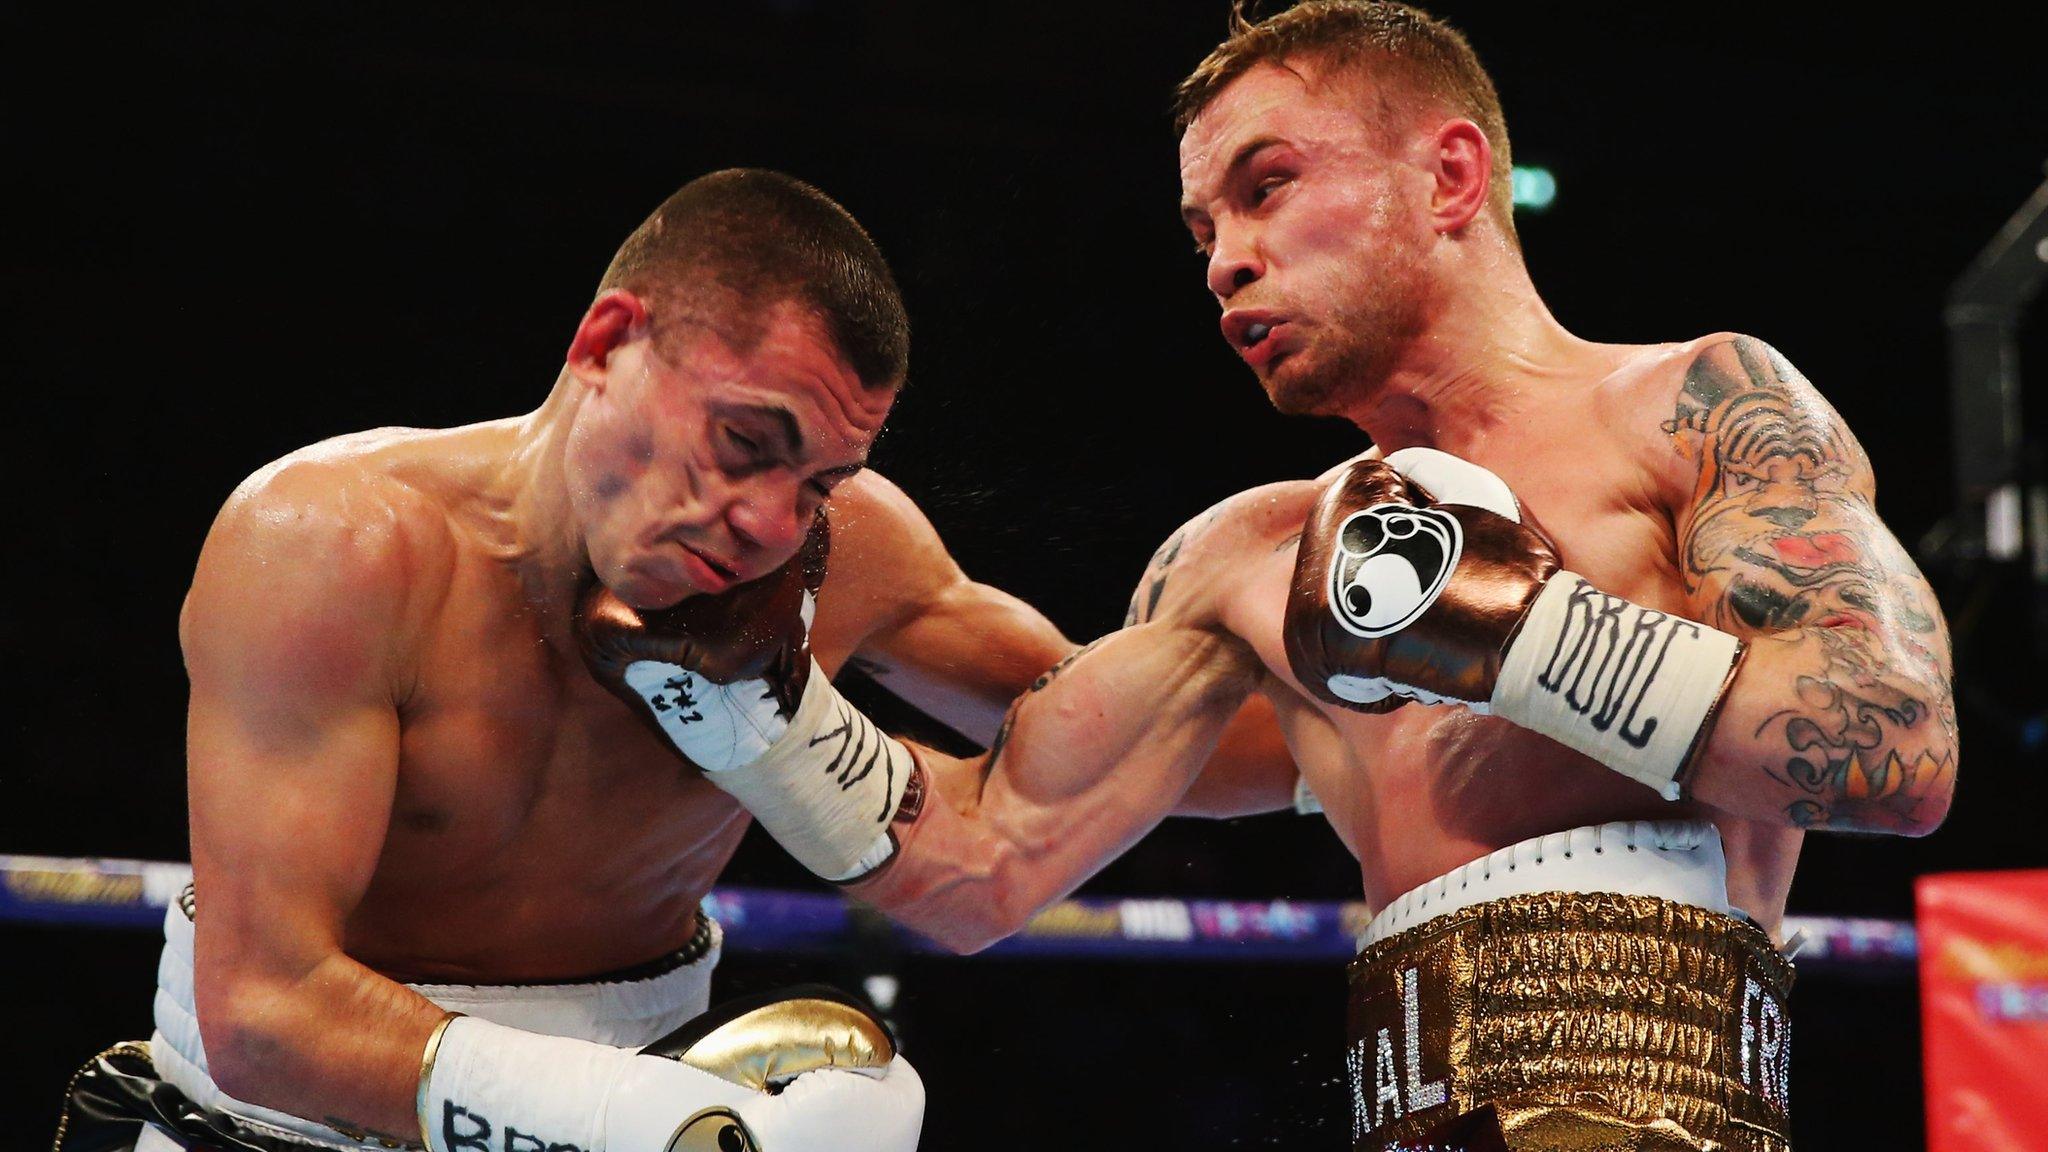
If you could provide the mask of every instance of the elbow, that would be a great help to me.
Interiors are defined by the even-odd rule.
[[[1908,838],[1923,838],[1938,830],[1945,820],[1945,808],[1942,815],[1923,820],[1918,820],[1908,823],[1897,831],[1898,835]]]
[[[1959,755],[1952,718],[1942,739],[1920,753],[1911,765],[1904,763],[1895,754],[1893,767],[1900,777],[1899,787],[1913,797],[1901,834],[1911,837],[1924,837],[1938,830],[1946,820],[1953,801]],[[1953,718],[1953,701],[1947,704],[1947,714]]]
[[[926,933],[936,942],[953,955],[966,956],[981,952],[1007,936],[1010,932],[979,925],[967,925],[949,924]]]
[[[957,955],[972,955],[983,951],[1022,930],[1042,909],[1037,905],[998,899],[989,902],[974,915],[951,920],[944,926],[942,935],[935,938],[942,946]]]
[[[1952,754],[1948,762],[1948,777],[1942,786],[1923,795],[1908,814],[1899,834],[1913,838],[1925,837],[1937,831],[1945,822],[1952,805],[1954,758]]]
[[[224,1093],[242,1102],[266,1106],[274,1080],[264,1072],[275,1056],[276,1039],[259,1026],[244,1021],[221,1021],[203,1024],[200,1028],[209,1076]]]
[[[996,845],[970,879],[952,875],[940,888],[914,887],[859,893],[862,897],[951,953],[964,956],[981,952],[1025,927],[1048,899],[1023,866],[1017,849],[1007,842]]]
[[[1852,759],[1847,781],[1834,799],[1833,818],[1828,822],[1840,830],[1918,838],[1930,835],[1943,826],[1952,805],[1957,761],[1953,742],[1921,750],[1910,760],[1894,751],[1883,758],[1881,771],[1873,772],[1856,767],[1858,761]]]
[[[279,997],[240,981],[201,996],[198,1027],[208,1075],[223,1092],[241,1102],[277,1108],[277,1092],[283,1082],[281,1063],[289,1058],[288,1029],[280,1024],[287,1012]]]
[[[1023,924],[997,914],[987,902],[969,909],[947,902],[932,902],[924,905],[881,906],[890,916],[950,953],[963,956],[976,954],[1005,938]]]
[[[933,941],[954,954],[964,956],[979,953],[1023,929],[1040,910],[1039,902],[1025,899],[1021,895],[1003,892],[964,908],[956,906],[922,924],[922,929]]]

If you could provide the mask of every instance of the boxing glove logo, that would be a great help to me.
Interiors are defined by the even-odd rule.
[[[1374,639],[1395,633],[1409,625],[1434,603],[1456,566],[1462,551],[1462,530],[1457,520],[1439,511],[1400,504],[1380,504],[1352,514],[1340,526],[1330,568],[1328,588],[1331,611],[1345,630],[1364,639]]]
[[[759,1152],[759,1145],[737,1115],[729,1109],[716,1107],[703,1110],[690,1118],[671,1137],[664,1152]]]

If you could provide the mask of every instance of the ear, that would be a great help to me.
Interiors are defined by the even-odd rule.
[[[1469,225],[1485,208],[1491,188],[1493,158],[1490,143],[1481,129],[1469,119],[1457,118],[1445,122],[1435,131],[1433,163],[1435,187],[1430,206],[1433,229],[1440,234],[1456,233]]]
[[[583,384],[602,389],[612,353],[627,343],[646,335],[648,328],[648,313],[645,303],[632,292],[615,289],[602,294],[592,303],[579,324],[566,355],[566,366]]]

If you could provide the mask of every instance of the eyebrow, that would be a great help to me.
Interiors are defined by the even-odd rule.
[[[803,455],[805,442],[800,426],[792,412],[778,405],[764,404],[740,404],[731,409],[733,415],[750,416],[763,419],[773,425],[786,441],[787,454],[793,458]],[[826,469],[816,474],[815,478],[837,480],[852,476],[867,469],[867,462],[865,458],[860,462]]]
[[[848,478],[866,470],[868,464],[864,461],[860,463],[844,465],[822,471],[816,474],[814,478],[823,480],[828,479],[834,482]]]
[[[734,409],[735,414],[754,416],[765,420],[776,428],[783,438],[786,452],[793,456],[801,456],[804,451],[805,441],[800,427],[794,415],[789,410],[778,405],[758,404],[743,404]]]
[[[1269,134],[1263,134],[1252,139],[1239,146],[1226,167],[1221,183],[1228,186],[1238,173],[1249,164],[1256,154],[1271,146],[1286,143],[1280,136]],[[1200,213],[1201,209],[1193,203],[1184,202],[1181,207],[1181,217],[1187,222],[1192,215]]]

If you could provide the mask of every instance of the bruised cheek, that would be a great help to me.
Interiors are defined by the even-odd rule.
[[[593,492],[601,500],[615,500],[633,486],[636,481],[648,471],[654,461],[655,451],[652,435],[644,431],[635,431],[625,437],[619,451],[613,454],[594,479]]]

